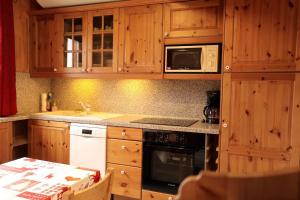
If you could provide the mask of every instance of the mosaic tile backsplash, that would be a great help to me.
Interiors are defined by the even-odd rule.
[[[155,115],[181,117],[188,117],[203,118],[202,110],[206,104],[206,91],[211,90],[220,89],[220,81],[203,81],[195,80],[191,81],[183,80],[95,80],[67,79],[55,79],[51,81],[51,88],[58,105],[59,109],[65,109],[69,110],[80,109],[79,101],[89,103],[94,111],[111,112],[119,113]],[[40,91],[47,89],[47,81],[41,79],[41,85],[43,86]]]
[[[20,72],[16,73],[16,77],[17,99],[17,104],[18,114],[27,113],[39,112],[40,104],[40,94],[44,92],[47,92],[51,90],[51,80],[49,79],[31,79],[29,73],[18,73]]]

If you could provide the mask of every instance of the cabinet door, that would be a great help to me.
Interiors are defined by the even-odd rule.
[[[54,72],[56,68],[55,64],[53,61],[54,56],[55,58],[55,53],[56,49],[54,44],[56,39],[55,36],[55,19],[54,15],[44,15],[42,16],[33,16],[31,20],[31,27],[30,25],[31,33],[31,68],[31,72]]]
[[[225,66],[224,71],[240,72],[283,71],[295,71],[295,63],[297,23],[297,7],[299,7],[298,0],[280,0],[276,1],[270,0],[226,0],[225,38],[224,65]]]
[[[15,59],[16,71],[19,72],[29,72],[29,20],[29,14],[28,14],[30,10],[30,2],[26,0],[21,0],[17,1],[13,1],[14,23],[15,45]]]
[[[119,41],[119,63],[118,70],[119,72],[134,73],[158,73],[162,72],[162,51],[163,47],[162,42],[162,5],[158,4],[158,5],[141,6],[137,7],[121,8],[120,11],[120,30]]]
[[[300,74],[286,73],[225,73],[223,80],[222,122],[221,137],[221,147],[220,170],[226,172],[244,173],[269,171],[283,168],[299,166],[300,138],[299,134],[300,128],[298,120],[300,116]]]
[[[113,9],[115,10],[110,10],[92,11],[88,13],[88,63],[87,72],[97,72],[106,73],[117,72],[117,62],[118,40],[118,9]]]
[[[47,121],[32,121],[30,125],[29,138],[30,141],[29,146],[29,153],[30,157],[38,159],[67,164],[69,163],[69,133],[68,124],[61,122],[55,126],[51,126],[51,121],[49,126]]]
[[[164,34],[165,38],[195,37],[204,36],[221,36],[223,27],[222,21],[223,17],[223,10],[222,1],[218,0],[214,0],[210,1],[201,0],[199,1],[193,1],[173,3],[168,3],[164,5]]]
[[[6,123],[0,123],[0,160],[0,164],[10,161],[11,161],[12,157],[12,123],[8,122]]]
[[[86,72],[87,70],[86,56],[87,30],[87,13],[83,13],[61,14],[56,16],[59,18],[59,23],[60,28],[58,34],[57,39],[59,43],[59,67],[58,72]]]

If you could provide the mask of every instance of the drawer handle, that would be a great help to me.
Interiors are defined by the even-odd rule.
[[[123,175],[127,174],[125,173],[127,172],[123,170],[122,169],[120,173]]]
[[[121,134],[123,137],[126,136],[126,131],[124,129]]]
[[[123,144],[121,147],[122,150],[125,150],[126,148],[125,144],[124,146]]]

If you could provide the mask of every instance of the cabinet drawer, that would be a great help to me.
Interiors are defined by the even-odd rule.
[[[130,140],[135,140],[142,141],[142,129],[133,128],[119,127],[108,127],[107,131],[108,137],[109,138],[123,139]]]
[[[107,162],[126,165],[135,166],[141,167],[142,162],[142,142],[113,139],[108,139],[107,150]]]
[[[132,167],[121,165],[112,164],[108,163],[107,166],[109,168],[113,168],[114,170],[114,177],[112,189],[112,193],[117,195],[140,199],[141,195],[141,168],[136,167]]]
[[[156,192],[152,191],[144,190],[142,192],[142,200],[175,200],[175,195],[168,194]]]
[[[68,128],[69,127],[69,123],[65,122],[52,121],[46,120],[30,120],[30,123],[33,125],[41,126],[50,127]]]

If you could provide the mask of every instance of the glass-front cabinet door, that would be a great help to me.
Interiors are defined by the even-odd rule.
[[[118,26],[118,13],[117,8],[113,10],[97,11],[93,11],[88,13],[88,19],[89,23],[88,28],[88,58],[87,71],[90,72],[108,73],[117,72],[116,66],[117,64],[117,56],[116,50],[117,52]]]
[[[87,68],[86,67],[86,39],[87,33],[86,35],[87,30],[86,23],[86,15],[83,13],[79,13],[77,14],[63,15],[63,52],[61,52],[63,55],[63,67],[62,72],[85,72]]]

